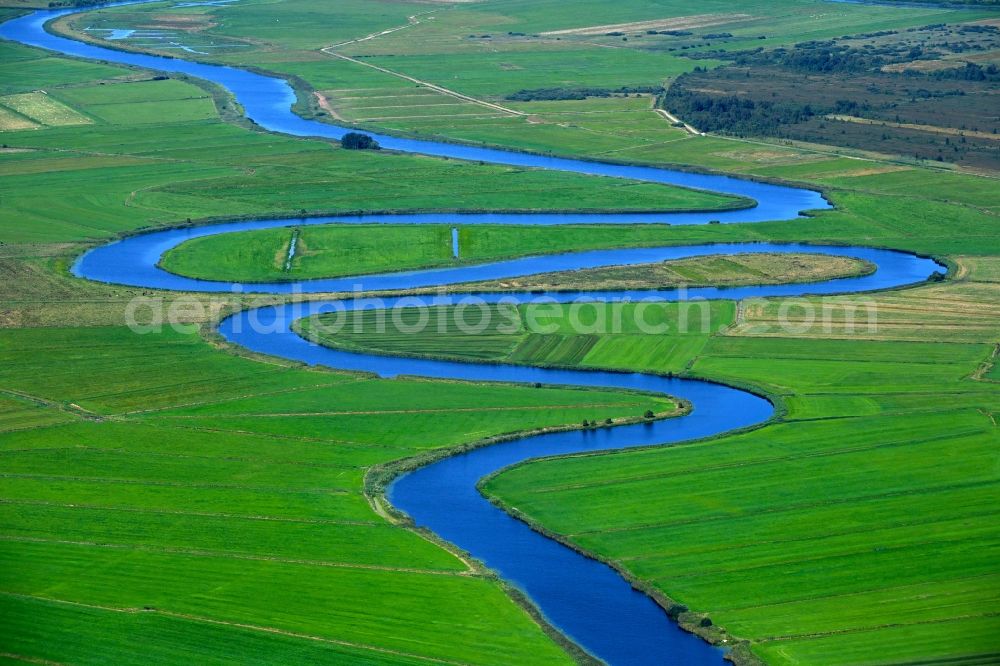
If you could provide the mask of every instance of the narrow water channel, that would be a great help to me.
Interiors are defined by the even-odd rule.
[[[477,449],[435,462],[398,478],[387,491],[390,501],[420,524],[472,554],[527,594],[549,621],[589,652],[611,664],[721,664],[723,652],[680,630],[650,598],[636,591],[612,569],[542,536],[487,502],[475,488],[480,478],[514,463],[539,456],[662,444],[715,435],[766,421],[774,413],[770,402],[749,392],[706,382],[645,374],[532,368],[354,354],[314,345],[292,332],[294,320],[346,306],[341,302],[315,301],[245,310],[221,322],[219,330],[230,341],[262,353],[339,369],[375,372],[387,377],[403,374],[475,381],[496,381],[629,389],[656,392],[687,399],[695,408],[685,417],[634,425],[533,436]],[[492,149],[374,135],[387,149],[525,167],[550,169],[687,186],[751,198],[758,205],[737,211],[632,215],[414,215],[383,217],[362,216],[303,220],[263,220],[152,232],[99,247],[85,254],[74,266],[75,275],[98,281],[155,288],[220,292],[236,289],[266,293],[350,291],[427,287],[569,269],[641,263],[709,254],[745,252],[817,252],[867,259],[879,268],[873,275],[801,285],[643,292],[622,291],[547,295],[557,302],[586,297],[595,301],[704,299],[861,292],[916,283],[943,267],[930,260],[899,252],[868,248],[770,244],[737,244],[604,250],[532,257],[473,266],[299,282],[258,284],[200,281],[171,274],[157,267],[163,253],[190,238],[253,229],[321,223],[474,224],[662,223],[689,224],[792,220],[808,210],[830,207],[818,192],[715,175],[550,157]],[[201,77],[230,89],[252,119],[267,129],[292,135],[338,138],[349,130],[301,118],[289,111],[295,95],[286,81],[233,68],[110,50],[52,35],[43,28],[47,20],[80,10],[38,11],[0,25],[0,37],[68,54]],[[526,302],[532,295],[484,295],[484,302]],[[346,307],[394,306],[400,300],[351,301]],[[663,513],[684,511],[664,499]],[[292,237],[286,267],[290,267],[297,241]],[[452,251],[460,253],[455,229]],[[406,303],[430,305],[430,298]]]

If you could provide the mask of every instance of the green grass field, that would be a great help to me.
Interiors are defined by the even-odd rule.
[[[282,228],[245,232],[235,238],[231,235],[203,238],[190,241],[168,252],[161,261],[161,266],[174,273],[205,279],[226,279],[252,281],[305,279],[446,265],[452,262],[452,241],[450,227],[400,226],[376,226]],[[293,237],[296,243],[294,256],[288,261]]]
[[[528,306],[491,313],[492,326],[479,335],[461,334],[450,311],[431,311],[427,333],[405,333],[419,318],[418,311],[406,312],[397,328],[387,316],[388,333],[378,332],[379,314],[369,311],[320,340],[348,349],[559,366],[667,371],[761,387],[787,410],[778,424],[743,435],[672,448],[575,457],[521,465],[490,480],[485,490],[543,526],[600,555],[698,615],[753,643],[755,654],[771,663],[855,663],[873,650],[890,650],[894,658],[992,658],[997,622],[991,610],[997,603],[994,562],[1000,541],[994,518],[999,489],[995,469],[1000,388],[969,376],[992,351],[1000,319],[995,303],[961,324],[952,314],[970,288],[987,285],[996,299],[996,287],[972,271],[961,284],[927,287],[886,297],[923,314],[907,333],[917,341],[839,340],[816,327],[798,340],[733,334],[734,304],[712,302],[707,327],[683,334],[678,323],[684,305],[662,305],[646,320],[669,323],[668,332],[652,335],[629,327],[617,334],[579,333],[596,322],[612,321],[611,305],[585,306],[587,314],[573,313],[570,306]],[[954,323],[946,329],[934,326],[934,309]],[[889,336],[902,334],[895,321],[880,321]],[[702,308],[692,303],[685,319],[698,323]],[[634,323],[631,305],[622,319]],[[545,308],[529,320],[530,307]]]
[[[485,262],[528,255],[606,246],[610,241],[600,242],[608,229],[599,226],[575,228],[548,234],[548,248],[537,247],[536,227],[497,225],[459,226],[459,258],[453,256],[452,226],[420,225],[353,225],[307,226],[259,230],[194,239],[169,250],[159,264],[172,273],[208,280],[281,281],[387,272]],[[805,282],[861,274],[874,268],[856,260],[818,255],[746,255],[740,257],[684,260],[636,267],[620,267],[552,274],[504,281],[508,288],[534,288],[551,285],[582,288],[597,285],[615,285],[624,288]],[[623,227],[619,234],[621,247],[652,244],[663,228]],[[496,288],[496,284],[473,285],[477,288]],[[293,256],[289,259],[293,237],[295,241]]]
[[[459,288],[489,291],[502,290],[526,290],[531,291],[612,290],[684,288],[707,286],[734,286],[817,282],[834,278],[858,276],[874,272],[875,266],[868,262],[851,258],[817,254],[763,254],[713,255],[655,263],[548,273],[504,280],[499,283],[473,283]]]
[[[656,113],[650,95],[524,102],[506,100],[513,91],[546,87],[660,85],[682,72],[717,63],[712,51],[769,48],[857,33],[997,17],[991,9],[912,8],[792,0],[725,2],[500,0],[449,4],[355,0],[244,0],[230,5],[115,7],[72,18],[59,29],[155,28],[210,60],[298,76],[304,113],[393,132],[600,159],[682,165],[821,187],[837,208],[792,222],[696,226],[461,227],[461,261],[599,248],[742,241],[868,244],[932,254],[952,264],[948,280],[896,292],[795,301],[823,313],[815,321],[774,301],[648,306],[646,321],[668,325],[654,336],[629,325],[609,334],[599,327],[613,306],[493,311],[514,324],[471,336],[450,325],[422,336],[375,332],[372,311],[322,341],[345,348],[491,361],[680,374],[757,388],[780,405],[776,421],[761,429],[682,446],[539,461],[507,470],[486,484],[489,495],[688,609],[681,620],[739,645],[736,656],[746,664],[986,664],[1000,656],[997,505],[1000,402],[1000,204],[994,176],[862,150],[691,135]],[[229,350],[210,330],[221,315],[260,302],[246,295],[188,295],[89,283],[67,273],[74,258],[92,244],[146,228],[233,218],[424,210],[659,210],[733,205],[729,198],[647,184],[338,148],[330,143],[271,135],[246,127],[225,97],[192,81],[71,59],[3,42],[0,49],[0,451],[0,660],[63,663],[561,663],[573,660],[488,573],[397,520],[379,499],[377,479],[382,468],[514,432],[672,411],[673,401],[630,393],[371,377],[312,369]],[[300,228],[302,244],[288,274],[301,279],[451,263],[450,227]],[[193,275],[270,280],[281,276],[292,231],[287,229],[196,241],[167,256],[166,267]],[[124,327],[127,305],[136,297],[197,306],[182,317],[188,329],[138,335]],[[678,266],[685,278],[710,281],[750,275],[747,267],[712,258]],[[690,36],[649,35],[645,23],[666,31],[695,14]],[[193,55],[136,37],[115,45]],[[404,310],[404,326],[422,315]]]
[[[360,659],[416,660],[447,656],[477,663],[556,662],[566,658],[497,586],[433,543],[382,519],[363,493],[365,471],[374,465],[508,432],[577,422],[595,411],[618,418],[673,408],[659,399],[597,391],[555,390],[435,382],[377,379],[264,364],[218,352],[194,334],[164,333],[143,337],[121,327],[20,329],[0,332],[0,387],[24,402],[20,421],[5,415],[0,456],[4,457],[2,583],[5,624],[15,622],[26,607],[38,610],[32,629],[4,634],[3,651],[64,662],[94,659],[95,644],[83,638],[106,630],[113,645],[134,632],[144,635],[142,653],[118,644],[112,652],[124,663],[145,661],[161,649],[173,661],[185,649],[175,642],[182,626],[194,626],[188,649],[211,659],[224,659],[221,653],[206,654],[194,638],[207,632],[233,636],[235,653],[265,649],[269,660],[292,647],[307,654],[349,649]],[[26,421],[23,412],[38,412],[42,403],[47,421]],[[89,625],[78,640],[65,639],[83,625]],[[40,635],[38,620],[52,621]]]
[[[0,43],[0,55],[19,65],[5,73],[0,66],[0,90],[29,91],[37,87],[36,70],[44,66],[49,72],[46,97],[95,121],[83,131],[70,127],[52,127],[43,132],[4,132],[5,152],[0,153],[0,173],[8,184],[4,199],[4,221],[0,222],[0,240],[11,242],[57,242],[102,239],[143,227],[222,217],[272,215],[291,216],[386,210],[571,209],[575,208],[651,210],[730,206],[734,199],[689,190],[610,179],[435,160],[422,157],[340,150],[326,142],[297,140],[247,130],[219,120],[211,95],[190,83],[172,79],[158,81],[129,70],[78,66],[77,62],[50,57],[37,50]],[[52,187],[62,194],[56,201],[46,195]],[[396,175],[387,183],[382,176],[388,168]],[[453,182],[476,183],[457,189]]]
[[[321,91],[339,117],[377,129],[456,140],[491,143],[538,151],[652,162],[702,163],[678,158],[672,142],[693,139],[700,143],[717,143],[688,136],[652,111],[649,97],[618,99],[629,119],[611,116],[605,99],[563,102],[506,102],[504,97],[521,89],[589,87],[660,86],[679,74],[720,62],[710,56],[717,50],[728,52],[777,47],[853,34],[995,17],[990,8],[913,8],[791,0],[742,2],[738,10],[722,0],[701,3],[696,10],[680,0],[630,0],[612,5],[597,0],[575,3],[572,12],[558,0],[461,3],[436,7],[418,3],[380,3],[361,12],[356,2],[330,4],[317,0],[286,0],[277,8],[262,0],[249,0],[243,8],[203,6],[167,9],[162,5],[112,8],[71,20],[61,29],[155,27],[169,31],[173,38],[195,49],[209,37],[218,41],[196,57],[232,64],[252,65],[301,79],[313,90]],[[507,107],[507,113],[460,100],[413,82],[403,76]],[[649,35],[647,28],[685,28],[691,36]],[[582,28],[631,24],[635,27],[575,33]],[[135,46],[156,49],[157,45],[138,37]],[[703,39],[707,34],[731,34],[725,39]],[[384,30],[392,30],[371,39],[352,41]],[[333,58],[323,48],[354,61]],[[117,46],[129,46],[129,40],[116,40]],[[174,49],[165,50],[172,55],[185,55]],[[981,54],[995,62],[997,54]]]
[[[734,323],[735,307],[732,302],[705,302],[697,304],[626,304],[622,306],[607,304],[495,306],[467,309],[448,307],[431,308],[428,314],[420,310],[401,310],[390,315],[373,310],[349,313],[342,318],[330,315],[302,320],[298,330],[305,336],[327,346],[398,355],[419,355],[470,361],[482,360],[549,366],[599,367],[608,363],[617,369],[650,370],[658,372],[681,372],[714,333]],[[670,331],[673,335],[656,337],[645,334],[640,323]]]

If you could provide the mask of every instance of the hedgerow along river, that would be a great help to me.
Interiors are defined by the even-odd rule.
[[[263,307],[241,312],[220,323],[221,335],[254,351],[332,368],[373,372],[389,377],[403,374],[474,381],[497,381],[649,391],[687,399],[694,409],[684,417],[625,426],[529,436],[448,457],[401,476],[387,490],[389,500],[421,525],[475,556],[525,593],[551,623],[590,653],[611,664],[720,664],[724,652],[679,629],[650,597],[635,590],[617,572],[538,533],[489,503],[475,488],[479,479],[515,463],[542,456],[665,444],[710,436],[762,423],[773,415],[773,406],[761,396],[719,384],[653,375],[452,362],[351,353],[314,345],[291,331],[294,320],[341,308],[420,306],[436,303],[435,297],[319,301]],[[93,280],[144,287],[218,292],[236,290],[270,293],[403,289],[527,275],[540,272],[648,262],[710,254],[745,252],[817,252],[868,259],[878,267],[874,274],[810,284],[678,291],[629,291],[548,294],[559,303],[583,298],[596,301],[706,299],[860,292],[917,283],[943,267],[931,260],[893,251],[854,247],[821,247],[809,245],[737,244],[591,251],[517,259],[482,265],[293,283],[247,284],[199,281],[168,273],[156,265],[164,252],[193,237],[262,228],[321,223],[472,224],[666,223],[747,222],[796,219],[804,211],[830,207],[818,192],[721,176],[566,159],[374,134],[385,149],[532,168],[541,168],[686,186],[751,198],[758,203],[753,208],[709,213],[610,215],[507,215],[503,214],[374,216],[250,221],[146,233],[100,247],[85,254],[74,266],[75,275]],[[250,118],[266,129],[291,135],[338,138],[350,130],[298,117],[289,110],[296,97],[286,81],[237,69],[106,49],[49,34],[43,26],[48,20],[85,9],[35,12],[0,25],[0,37],[70,55],[195,76],[215,82],[232,92]],[[538,296],[498,294],[481,296],[483,302],[526,302]],[[684,511],[665,500],[663,512]]]

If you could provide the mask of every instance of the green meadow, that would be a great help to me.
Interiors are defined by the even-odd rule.
[[[508,434],[575,424],[597,412],[608,418],[631,419],[675,409],[669,400],[633,394],[369,377],[311,370],[233,355],[199,333],[199,327],[249,300],[188,295],[202,312],[185,311],[186,329],[138,335],[123,326],[128,304],[135,297],[159,298],[170,308],[186,296],[87,283],[69,276],[68,265],[89,243],[146,227],[233,214],[300,214],[300,209],[357,210],[379,190],[386,197],[375,208],[406,206],[421,198],[429,209],[460,207],[503,207],[516,191],[520,205],[570,209],[588,196],[597,208],[637,195],[635,206],[659,208],[692,192],[602,179],[487,167],[383,153],[352,153],[318,141],[300,141],[254,132],[222,119],[225,103],[191,82],[49,56],[40,51],[4,44],[5,63],[18,61],[2,75],[5,95],[31,95],[44,70],[47,95],[89,122],[73,126],[41,121],[34,130],[3,132],[0,165],[4,178],[0,255],[0,452],[4,459],[0,590],[4,654],[63,663],[176,661],[266,663],[284,659],[413,663],[447,659],[471,663],[553,663],[570,658],[487,572],[387,516],[368,474],[390,463]],[[316,208],[304,200],[311,181]],[[714,204],[727,198],[692,193]],[[388,169],[395,177],[373,188]],[[471,172],[493,173],[492,184]]]
[[[736,308],[729,301],[697,304],[660,303],[615,305],[609,304],[552,305],[542,304],[485,306],[481,308],[434,307],[428,310],[404,309],[393,313],[391,318],[376,310],[353,311],[342,318],[328,314],[304,320],[298,325],[301,334],[322,344],[357,351],[373,351],[386,354],[427,356],[460,360],[517,363],[547,366],[598,366],[607,358],[629,359],[617,367],[633,369],[682,370],[684,365],[660,365],[666,355],[695,352],[704,345],[711,334],[732,324]],[[671,331],[674,335],[653,339],[658,343],[646,349],[652,336],[644,333],[639,323]],[[615,335],[608,337],[597,332],[618,328]],[[424,329],[417,336],[411,332],[422,325]]]
[[[438,225],[343,225],[293,226],[202,237],[183,243],[165,253],[159,266],[176,274],[209,280],[283,281],[461,265],[523,256],[618,245],[625,247],[655,244],[659,236],[666,245],[672,241],[656,227],[622,226],[617,239],[609,238],[603,243],[606,227],[566,227],[548,235],[549,246],[538,246],[537,227],[505,225],[442,226]],[[576,271],[505,280],[504,284],[534,287],[555,282],[576,286],[633,283],[636,288],[674,285],[727,285],[804,282],[861,274],[873,269],[858,260],[803,253],[794,255],[778,254],[748,254],[735,257],[694,258],[635,267],[617,267]],[[458,257],[454,256],[453,228],[458,231]],[[474,285],[477,290],[491,285]]]
[[[79,67],[77,62],[48,56],[40,50],[0,43],[0,57],[11,65],[6,75],[0,67],[0,89],[17,95],[38,89],[37,70],[51,71],[46,87],[47,96],[87,120],[88,125],[1,132],[0,174],[7,184],[3,204],[9,221],[0,226],[0,239],[9,242],[55,242],[100,240],[148,226],[182,224],[192,220],[270,215],[285,217],[365,211],[514,209],[521,210],[616,209],[647,210],[726,207],[735,203],[732,198],[689,190],[603,178],[461,163],[394,154],[341,150],[327,142],[298,140],[245,129],[220,119],[219,110],[228,104],[189,82],[175,79],[153,80],[152,74],[102,66]],[[57,187],[62,195],[53,201],[47,191]],[[67,66],[60,79],[55,75],[61,63]]]
[[[448,265],[452,259],[451,227],[435,226],[350,226],[338,227],[300,227],[258,230],[241,233],[236,239],[230,234],[192,240],[166,253],[159,265],[176,274],[205,279],[221,278],[247,281],[292,280]],[[294,253],[289,257],[294,239]]]
[[[558,0],[511,0],[433,5],[412,2],[328,3],[318,0],[286,0],[278,6],[264,0],[245,0],[239,9],[223,6],[169,7],[163,4],[105,9],[63,22],[59,28],[90,39],[100,38],[91,28],[155,27],[193,48],[209,38],[216,41],[196,58],[229,64],[254,66],[295,78],[305,92],[320,91],[330,104],[328,110],[302,99],[309,112],[338,122],[426,137],[502,145],[533,151],[583,155],[629,161],[709,165],[700,160],[679,159],[671,144],[677,141],[711,144],[717,152],[725,152],[726,142],[688,135],[652,112],[649,96],[557,102],[512,102],[505,98],[519,90],[547,88],[662,86],[681,73],[718,64],[715,53],[780,47],[846,35],[994,18],[990,8],[906,7],[793,0],[743,2],[738,8],[721,0],[700,3],[695,11],[683,0],[628,0],[611,4],[597,0],[567,4]],[[506,111],[477,104],[416,83],[412,79],[504,107]],[[117,46],[157,50],[157,44],[137,39],[116,41]],[[649,34],[648,29],[688,31],[688,36]],[[185,57],[182,51],[164,49],[170,55]],[[399,27],[371,39],[360,38]],[[729,38],[704,38],[725,33]]]
[[[380,379],[261,363],[218,351],[194,333],[136,334],[122,327],[19,329],[0,332],[4,412],[0,454],[4,458],[2,584],[4,626],[27,628],[3,633],[3,651],[63,662],[108,658],[96,646],[108,642],[119,663],[144,662],[157,653],[169,659],[270,661],[285,654],[329,656],[345,651],[356,659],[401,662],[446,658],[475,663],[551,663],[567,659],[496,583],[435,543],[384,518],[365,489],[366,472],[376,465],[506,433],[579,422],[597,412],[615,418],[636,418],[647,410],[668,411],[674,406],[660,399],[607,392]],[[230,644],[228,656],[197,640],[212,633]],[[142,635],[142,651],[127,647],[135,635]]]
[[[657,305],[641,319],[666,326],[664,334],[638,331],[633,303],[621,313],[626,326],[609,334],[613,305],[497,307],[482,335],[461,334],[453,312],[431,312],[426,333],[405,333],[418,320],[418,311],[409,312],[380,332],[378,312],[366,311],[334,332],[318,335],[323,343],[354,350],[570,367],[669,372],[756,387],[777,403],[781,415],[771,426],[743,434],[674,447],[557,458],[518,466],[488,481],[484,490],[528,520],[607,561],[685,609],[680,619],[694,626],[709,618],[732,641],[747,640],[755,656],[769,663],[856,663],[876,651],[892,659],[941,658],[991,659],[997,628],[995,559],[1000,545],[995,506],[1000,494],[995,467],[1000,387],[972,374],[992,354],[1000,322],[996,285],[971,269],[960,282],[880,295],[877,312],[888,313],[873,332],[859,316],[859,336],[846,336],[837,308],[865,302],[866,297],[835,298],[830,323],[817,321],[793,338],[767,332],[767,306],[738,314],[732,302]],[[988,277],[998,261],[976,262]],[[303,325],[307,334],[323,319]]]
[[[799,0],[685,3],[680,0],[499,0],[467,3],[295,0],[245,0],[228,5],[110,7],[64,20],[56,29],[100,41],[100,29],[152,27],[198,55],[134,37],[114,44],[294,75],[302,114],[376,130],[580,157],[711,170],[817,187],[837,207],[789,222],[694,226],[458,226],[461,263],[587,249],[750,241],[864,244],[934,255],[950,266],[945,280],[877,294],[795,299],[791,312],[776,300],[647,305],[642,318],[664,330],[653,335],[634,325],[639,303],[621,306],[621,328],[608,331],[612,305],[495,307],[487,329],[473,335],[451,324],[448,309],[405,310],[383,331],[376,311],[356,313],[336,332],[322,319],[301,321],[300,332],[345,349],[482,361],[667,373],[734,384],[766,394],[778,407],[774,421],[759,429],[676,446],[548,459],[516,466],[484,482],[483,492],[539,528],[611,564],[674,611],[685,626],[728,646],[741,664],[987,664],[998,660],[1000,445],[1000,206],[995,175],[895,155],[821,145],[694,135],[658,114],[648,93],[533,102],[506,99],[522,89],[662,85],[729,52],[947,22],[996,20],[990,8],[898,7]],[[159,292],[76,280],[68,268],[90,246],[145,229],[232,219],[386,212],[718,209],[746,203],[709,193],[619,180],[340,148],[337,143],[272,135],[250,126],[222,92],[197,80],[72,59],[0,41],[0,590],[0,660],[45,663],[565,663],[575,658],[489,571],[394,514],[379,491],[386,474],[402,465],[518,433],[673,412],[670,398],[626,392],[377,377],[312,368],[243,352],[222,342],[212,327],[231,311],[284,298]],[[254,281],[347,275],[453,264],[450,225],[370,225],[286,228],[194,240],[163,257],[163,267],[188,276]],[[713,257],[653,268],[560,277],[608,283],[682,278],[708,283],[803,278],[822,264],[760,266]],[[180,311],[184,328],[137,334],[123,325],[133,299]],[[553,278],[544,275],[477,289],[533,288]],[[418,336],[402,331],[425,315],[446,320]],[[0,19],[35,3],[8,0]],[[300,245],[284,270],[293,233]]]

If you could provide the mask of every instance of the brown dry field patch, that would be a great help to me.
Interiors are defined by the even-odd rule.
[[[967,136],[996,141],[1000,141],[1000,135],[974,130],[964,130],[956,128],[912,123],[901,123],[863,118],[854,116],[834,114],[830,114],[825,117],[830,120],[866,125],[883,126],[957,136]]]
[[[883,66],[880,71],[887,72],[902,72],[906,70],[911,70],[923,72],[933,72],[964,67],[965,63],[961,61],[937,60],[920,60],[903,63],[896,63]]]
[[[911,167],[900,165],[880,165],[878,166],[868,166],[858,169],[826,174],[827,178],[846,178],[879,175],[903,171],[912,171]]]
[[[34,122],[26,117],[0,106],[0,132],[9,131],[15,131],[35,129],[39,127],[39,124]]]
[[[804,163],[829,160],[829,156],[806,153],[763,149],[765,150],[741,150],[712,153],[712,156],[736,161],[763,164],[791,164]]]
[[[706,27],[753,19],[752,15],[740,13],[717,13],[715,14],[704,14],[616,24],[609,24],[544,32],[539,34],[546,36],[575,35],[588,36],[599,35],[614,31],[651,30],[677,30]]]
[[[795,299],[800,304],[811,304],[812,323],[801,308],[791,308],[782,319],[780,311],[784,299],[744,302],[738,322],[725,334],[739,336],[857,339],[945,342],[997,342],[1000,337],[1000,259],[983,257],[956,257],[958,279],[908,290],[886,292],[881,294],[834,297],[823,299]],[[876,313],[869,327],[868,312]]]
[[[164,14],[160,14],[152,17],[152,22],[141,26],[142,29],[154,29],[158,30],[167,29],[190,31],[190,32],[206,30],[217,26],[216,22],[206,15]]]

